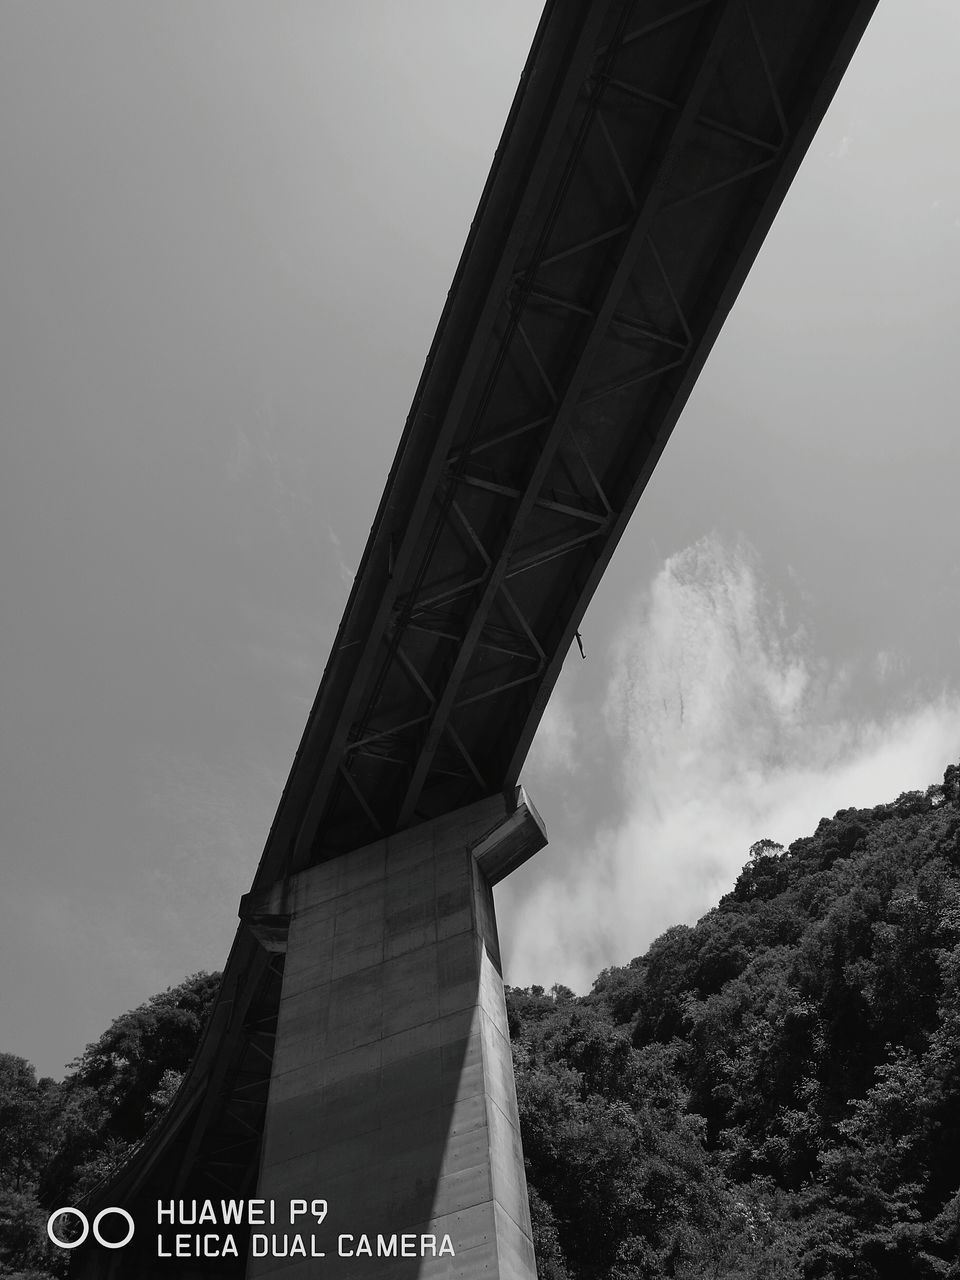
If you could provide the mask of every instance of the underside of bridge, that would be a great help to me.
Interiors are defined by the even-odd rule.
[[[248,905],[316,868],[497,797],[510,813],[520,769],[577,627],[876,4],[868,0],[548,0],[410,412],[341,625],[260,862]],[[226,967],[217,1005],[194,1066],[167,1115],[93,1204],[122,1204],[151,1225],[157,1199],[256,1195],[284,984],[286,922],[271,925],[261,910],[257,928],[242,922]],[[86,1274],[147,1275],[147,1254],[126,1250],[82,1258]],[[243,1258],[181,1263],[176,1274],[243,1273]]]

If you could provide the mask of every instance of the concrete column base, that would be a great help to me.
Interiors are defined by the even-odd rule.
[[[520,791],[513,807],[500,795],[295,875],[266,893],[244,899],[243,916],[267,947],[287,951],[257,1195],[277,1204],[277,1233],[304,1232],[325,1257],[250,1257],[246,1274],[252,1278],[348,1277],[534,1280],[536,1276],[491,885],[547,842],[540,819]],[[296,1229],[281,1221],[290,1200],[327,1200],[324,1223],[304,1218]]]

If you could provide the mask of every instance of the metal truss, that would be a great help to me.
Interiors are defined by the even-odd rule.
[[[363,636],[351,704],[328,735],[304,816],[285,844],[287,865],[304,866],[513,784],[576,626],[715,335],[719,299],[740,285],[758,215],[809,140],[811,73],[823,77],[839,39],[862,26],[870,4],[835,5],[816,27],[782,5],[746,0],[636,1],[586,7],[580,36],[594,39],[568,92],[567,110],[537,192],[527,191],[526,229],[502,263],[482,342],[475,337],[443,412],[423,474],[420,507],[391,536],[378,633]],[[420,432],[429,418],[415,407],[410,422]]]

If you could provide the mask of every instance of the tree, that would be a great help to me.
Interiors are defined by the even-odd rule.
[[[71,1069],[61,1087],[57,1149],[45,1169],[40,1184],[41,1197],[50,1204],[64,1203],[69,1193],[89,1189],[121,1164],[130,1148],[139,1141],[170,1099],[193,1056],[219,987],[219,974],[197,973],[120,1017],[70,1065]]]
[[[46,1235],[46,1213],[36,1193],[39,1178],[54,1149],[55,1124],[59,1101],[59,1087],[49,1078],[37,1079],[34,1067],[23,1058],[8,1054],[0,1054],[0,1275],[28,1280],[47,1280],[58,1261]]]
[[[50,1079],[37,1080],[35,1068],[24,1059],[11,1054],[0,1054],[0,1186],[17,1193],[35,1185],[39,1171],[51,1153],[50,1119],[56,1103],[57,1085]]]

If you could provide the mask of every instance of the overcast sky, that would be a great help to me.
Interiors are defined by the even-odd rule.
[[[0,1044],[54,1075],[118,1014],[194,970],[221,967],[316,688],[433,332],[540,12],[537,0],[101,0],[0,0]],[[884,0],[582,626],[587,658],[570,656],[525,774],[552,843],[498,891],[508,982],[588,986],[601,966],[628,961],[670,924],[694,920],[731,886],[754,839],[792,840],[843,805],[875,803],[938,780],[960,753],[960,640],[958,358],[960,347],[960,9],[953,0]]]

